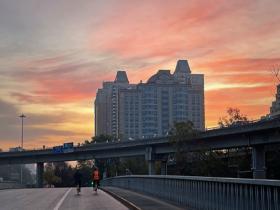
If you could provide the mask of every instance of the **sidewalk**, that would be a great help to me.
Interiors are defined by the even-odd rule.
[[[130,202],[141,209],[142,210],[182,210],[185,208],[179,207],[174,205],[158,199],[153,197],[149,196],[136,192],[119,188],[111,187],[106,187],[102,188],[104,189],[115,194],[120,197],[121,197]]]

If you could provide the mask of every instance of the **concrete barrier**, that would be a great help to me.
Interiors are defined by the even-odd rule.
[[[23,188],[23,185],[22,185],[18,183],[6,181],[4,182],[0,182],[0,190],[7,189],[16,189]]]

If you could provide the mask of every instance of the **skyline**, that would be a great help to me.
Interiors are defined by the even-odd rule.
[[[141,80],[145,81],[159,69],[169,69],[174,71],[174,63],[179,59],[187,59],[193,72],[205,74],[205,107],[206,127],[215,126],[220,117],[225,116],[227,107],[237,107],[252,120],[268,113],[272,102],[275,98],[277,81],[270,70],[280,64],[279,50],[280,38],[280,18],[278,14],[280,2],[276,0],[262,1],[186,1],[179,1],[175,4],[171,1],[140,1],[85,1],[81,4],[71,0],[40,2],[30,0],[23,2],[3,0],[0,4],[0,111],[0,147],[5,149],[20,145],[21,123],[18,117],[21,113],[26,114],[24,144],[29,148],[58,144],[68,141],[80,142],[91,137],[94,129],[93,125],[94,121],[92,109],[97,88],[102,86],[102,81],[114,80],[116,70],[126,70],[131,83],[137,83]]]

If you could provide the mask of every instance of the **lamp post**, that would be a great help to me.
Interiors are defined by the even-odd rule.
[[[25,118],[27,117],[23,114],[19,116],[21,119],[22,126],[21,135],[21,150],[23,150],[23,122],[24,118]],[[20,180],[21,178],[21,185],[23,180],[22,177],[23,179],[22,172],[22,163],[21,166],[21,173],[20,178],[21,176]]]
[[[22,126],[21,139],[21,149],[23,149],[23,122],[24,118],[25,118],[27,117],[23,114],[19,116],[21,118]]]

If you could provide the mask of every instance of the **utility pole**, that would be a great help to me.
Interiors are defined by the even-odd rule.
[[[23,122],[24,118],[25,118],[27,117],[23,114],[19,116],[21,119],[22,126],[21,133],[21,149],[23,152]],[[22,168],[22,163],[21,166],[21,173],[20,177],[21,181],[21,185],[23,183],[23,179]]]

